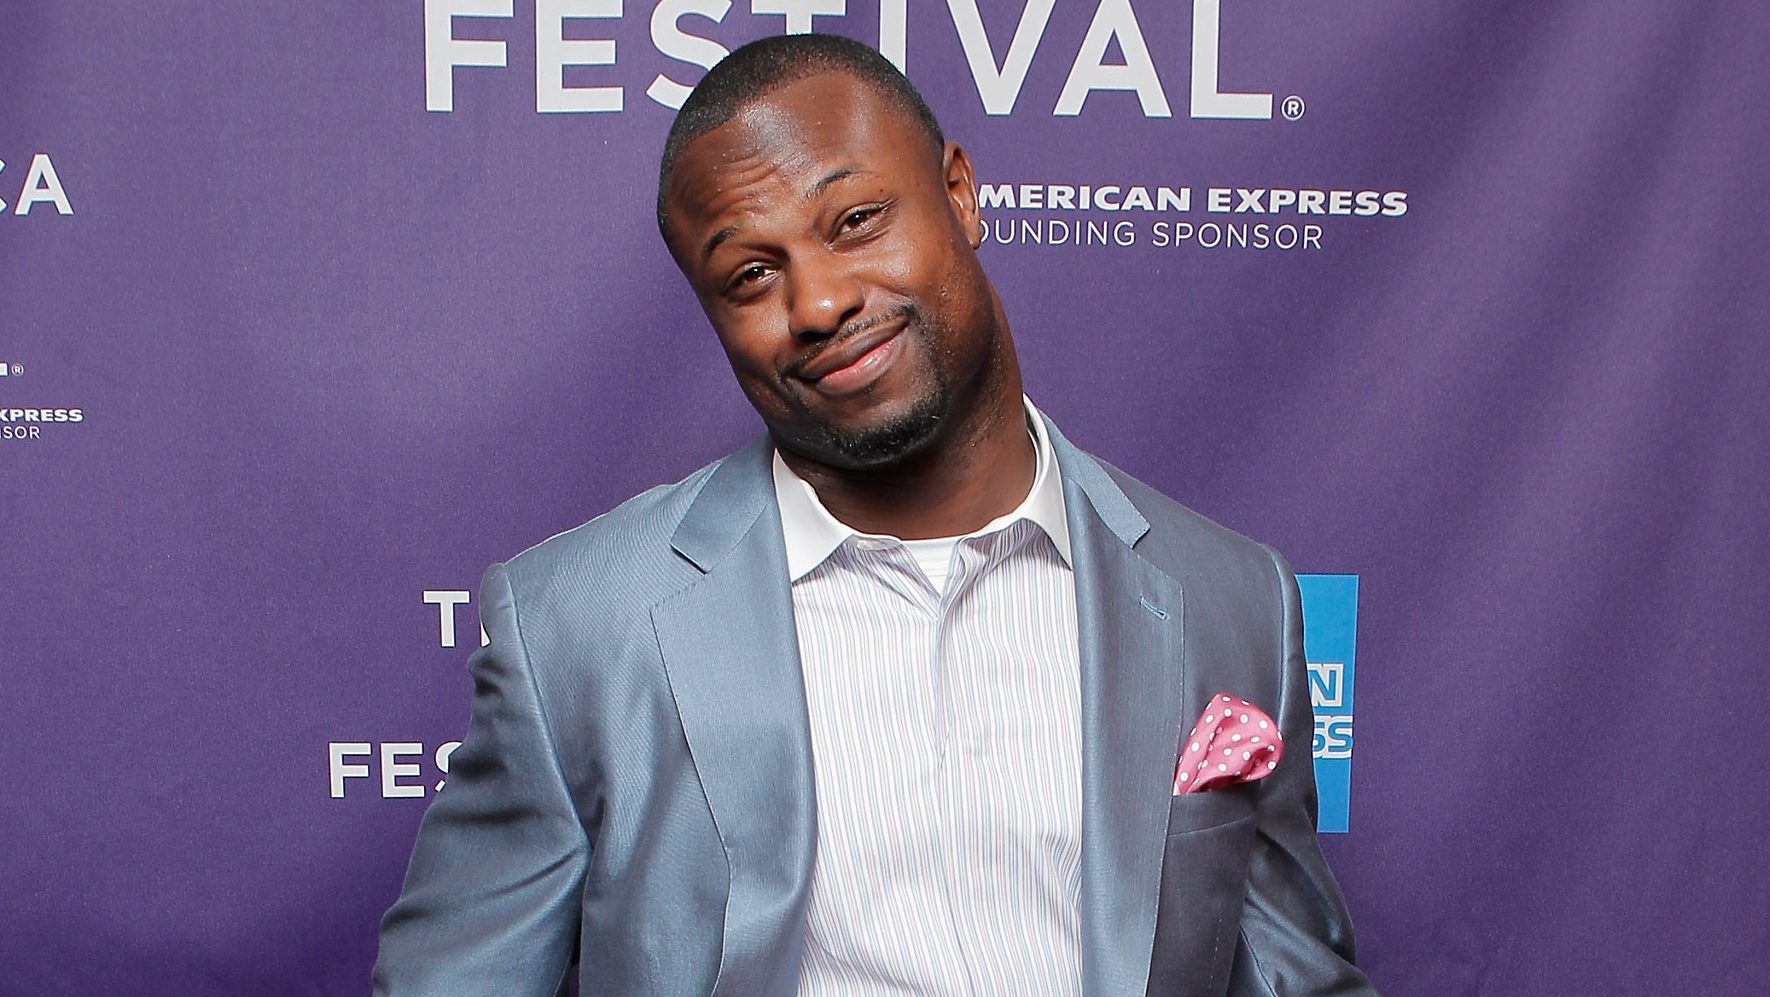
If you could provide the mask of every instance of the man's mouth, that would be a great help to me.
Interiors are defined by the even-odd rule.
[[[787,374],[808,384],[821,394],[837,396],[852,394],[868,387],[885,371],[901,352],[903,344],[902,333],[912,326],[914,318],[913,308],[900,306],[857,325],[786,369]]]
[[[843,396],[857,393],[872,385],[901,353],[904,327],[901,323],[883,323],[818,353],[798,371],[798,375],[820,393],[829,396]]]

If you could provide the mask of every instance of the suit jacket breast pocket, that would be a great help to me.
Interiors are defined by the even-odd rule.
[[[1246,886],[1247,871],[1256,829],[1254,786],[1246,784],[1205,792],[1172,796],[1148,993],[1154,997],[1222,997],[1237,940]]]

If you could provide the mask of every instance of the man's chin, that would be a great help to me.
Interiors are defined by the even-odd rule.
[[[939,438],[947,419],[949,404],[944,392],[925,399],[908,411],[871,426],[851,428],[822,423],[790,438],[789,447],[804,456],[827,466],[844,470],[861,471],[885,469],[911,459],[928,448]]]

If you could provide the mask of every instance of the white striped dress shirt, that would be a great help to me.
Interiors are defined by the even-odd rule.
[[[923,544],[913,551],[896,538],[858,533],[833,519],[805,482],[774,457],[774,479],[781,510],[810,721],[817,813],[817,848],[799,990],[804,997],[898,995],[1071,995],[1080,993],[1080,693],[1075,601],[1061,483],[1044,425],[1026,402],[1038,461],[1033,488],[1018,508],[972,534],[950,540],[944,583],[938,585],[941,544]]]

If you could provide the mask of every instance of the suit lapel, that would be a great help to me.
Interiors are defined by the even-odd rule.
[[[767,440],[761,440],[716,467],[673,536],[672,546],[705,574],[696,582],[653,608],[652,617],[663,661],[691,755],[726,854],[730,876],[717,995],[790,994],[798,973],[804,913],[815,848],[815,820],[808,722],[778,510],[772,497]]]
[[[1084,990],[1088,994],[1142,994],[1148,985],[1169,807],[1181,728],[1184,644],[1182,594],[1179,582],[1138,555],[1133,546],[1149,529],[1148,523],[1098,464],[1074,448],[1052,426],[1051,436],[1063,477],[1076,583],[1083,733],[1082,895],[1081,902]]]

